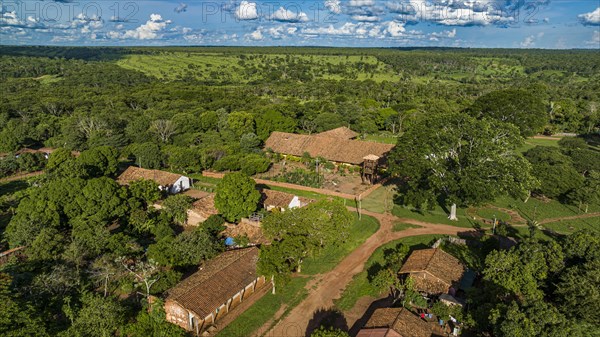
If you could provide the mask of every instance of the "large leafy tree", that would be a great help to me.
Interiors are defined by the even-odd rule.
[[[548,122],[548,118],[543,101],[531,92],[519,89],[507,89],[492,92],[483,96],[479,97],[467,111],[473,116],[480,118],[488,117],[503,122],[511,123],[519,128],[521,135],[525,137],[534,135],[542,129],[544,125]]]
[[[584,178],[574,167],[571,159],[562,153],[557,147],[538,146],[529,150],[525,153],[525,157],[533,166],[533,173],[539,179],[541,183],[537,191],[548,197],[553,198],[563,197],[567,194],[577,189],[582,185]]]
[[[516,127],[509,124],[485,118],[479,120],[467,115],[458,113],[426,115],[410,127],[399,139],[396,147],[390,156],[390,169],[395,174],[409,179],[402,189],[401,199],[406,203],[418,206],[425,205],[433,207],[440,198],[448,205],[453,205],[450,219],[456,219],[454,212],[456,205],[478,204],[493,200],[499,196],[508,194],[514,197],[527,197],[530,190],[536,186],[536,181],[531,174],[531,165],[519,154],[515,152],[515,148],[520,145],[522,140]]]
[[[84,296],[83,306],[78,313],[66,335],[73,336],[92,336],[105,337],[114,336],[115,332],[118,331],[124,322],[125,308],[115,299],[107,297],[106,298],[92,294]]]
[[[242,173],[237,172],[224,175],[222,180],[218,183],[215,198],[215,206],[227,221],[234,222],[248,216],[257,209],[260,194],[256,188],[254,180]]]
[[[261,258],[259,262],[259,268],[264,274],[273,276],[284,281],[292,271],[300,272],[303,260],[307,257],[317,255],[325,248],[345,241],[348,235],[348,229],[353,219],[352,215],[340,202],[323,200],[303,208],[295,208],[282,213],[275,213],[270,215],[263,221],[262,228],[267,237],[273,242],[271,246],[261,249]]]
[[[105,176],[113,176],[117,171],[119,154],[115,148],[108,146],[101,146],[89,150],[83,151],[77,160],[85,167],[89,175],[94,177]]]

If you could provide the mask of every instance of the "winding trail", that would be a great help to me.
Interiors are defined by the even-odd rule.
[[[379,230],[348,255],[332,270],[324,274],[317,275],[310,285],[311,289],[309,295],[286,316],[274,326],[271,330],[264,334],[264,330],[257,332],[254,336],[283,337],[298,337],[305,336],[307,331],[317,327],[309,326],[310,321],[316,311],[320,309],[327,309],[333,306],[333,301],[341,296],[343,291],[357,273],[362,271],[366,262],[376,249],[388,242],[402,238],[413,236],[431,234],[455,235],[459,233],[476,232],[466,228],[423,222],[412,219],[399,218],[392,215],[365,211],[361,213],[377,218],[381,224]],[[418,228],[412,228],[397,232],[393,232],[393,225],[399,221],[422,226]],[[356,209],[348,208],[355,211]]]

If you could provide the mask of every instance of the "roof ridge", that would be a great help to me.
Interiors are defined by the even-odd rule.
[[[438,248],[432,248],[434,251],[432,255],[431,253],[431,256],[427,262],[425,266],[424,270],[428,270],[429,267],[434,256],[437,254]]]
[[[234,254],[235,252],[239,252],[237,258],[233,259],[228,263],[224,265],[211,275],[211,277],[221,272],[233,264],[238,261],[252,251],[256,246],[251,247],[231,250],[225,252],[220,255],[221,256],[225,254]],[[207,279],[200,282],[192,287],[191,287],[174,298],[176,300],[192,291],[194,288],[202,284],[211,278],[207,278]],[[212,262],[216,258],[220,256],[218,256],[208,261],[208,262]],[[194,273],[195,274],[203,269],[200,269]]]

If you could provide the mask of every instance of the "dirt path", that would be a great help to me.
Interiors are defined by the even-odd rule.
[[[43,171],[36,171],[34,172],[19,174],[12,176],[0,179],[0,183],[15,181],[37,176],[41,175],[45,172]]]
[[[281,337],[285,336],[296,337],[305,336],[308,329],[312,330],[315,326],[308,326],[313,314],[319,309],[326,309],[333,306],[333,300],[339,298],[345,288],[350,282],[354,276],[362,271],[365,263],[377,248],[388,242],[402,238],[419,235],[434,234],[456,235],[460,232],[470,231],[468,229],[446,225],[428,223],[410,219],[398,218],[390,214],[385,214],[363,211],[364,214],[377,218],[380,222],[380,229],[346,257],[332,270],[327,273],[316,276],[312,284],[316,285],[316,289],[312,290],[309,295],[272,329],[264,336]],[[393,225],[399,221],[409,222],[423,227],[407,229],[399,232],[392,232]]]
[[[579,215],[563,217],[545,219],[538,222],[541,225],[556,222],[568,220],[582,219],[589,218],[600,217],[600,212],[596,212],[592,213],[582,214]]]

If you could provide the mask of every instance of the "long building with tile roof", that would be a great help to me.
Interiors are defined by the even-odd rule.
[[[165,304],[166,317],[168,321],[198,335],[215,323],[232,309],[267,284],[264,276],[259,276],[256,272],[259,250],[256,246],[242,249],[230,250],[206,262],[198,271],[181,282],[169,291]]]
[[[306,152],[312,157],[321,157],[329,161],[348,164],[359,165],[363,163],[365,157],[374,155],[380,158],[385,158],[390,151],[394,148],[394,144],[388,144],[350,139],[343,137],[333,137],[329,135],[315,134],[317,135],[308,135],[278,132],[273,132],[265,142],[265,148],[278,153],[300,157]]]

